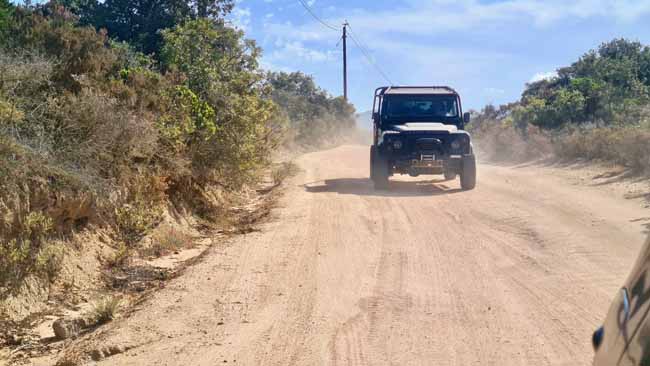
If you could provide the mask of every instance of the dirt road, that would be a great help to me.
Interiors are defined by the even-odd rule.
[[[125,347],[127,351],[102,360],[100,365],[438,365],[588,365],[592,359],[590,336],[630,268],[644,238],[650,214],[639,201],[623,199],[609,189],[550,174],[547,168],[480,165],[478,189],[470,192],[460,191],[458,182],[425,181],[429,178],[395,177],[388,192],[374,192],[368,180],[367,147],[349,146],[306,155],[297,161],[304,171],[292,180],[272,220],[253,233],[212,249],[205,259],[141,306],[141,311],[111,325],[84,343],[106,348]]]

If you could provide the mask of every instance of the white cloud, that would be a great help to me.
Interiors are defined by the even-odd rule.
[[[249,8],[239,7],[235,7],[229,16],[229,20],[232,22],[233,26],[246,32],[250,32],[251,20],[251,12]]]
[[[529,83],[533,83],[538,82],[544,80],[549,80],[557,76],[557,72],[553,71],[549,72],[539,72],[534,75],[533,76],[529,81]]]
[[[302,26],[297,26],[290,21],[283,23],[265,23],[265,34],[281,39],[290,39],[300,41],[314,41],[327,40],[331,39],[332,33],[328,32],[323,32],[323,28],[316,24],[310,24]]]
[[[458,30],[481,30],[485,27],[499,27],[510,23],[521,24],[531,24],[537,27],[548,27],[560,21],[579,21],[589,18],[600,17],[622,22],[635,22],[650,14],[650,0],[577,0],[569,2],[562,0],[511,0],[489,3],[484,3],[479,0],[407,0],[407,5],[396,5],[394,9],[376,12],[364,9],[348,10],[347,18],[354,27],[364,34],[388,34],[392,33],[416,35],[427,35]],[[324,33],[320,25],[313,23],[297,28],[303,32],[308,31]],[[331,24],[340,24],[343,20],[343,16],[335,18],[326,18],[325,21]],[[278,27],[270,30],[284,34],[297,30]]]
[[[279,41],[276,44],[276,49],[272,52],[267,60],[271,63],[276,63],[280,61],[285,62],[305,61],[315,63],[323,62],[333,60],[335,56],[335,53],[331,51],[323,51],[307,47],[302,42],[296,41],[285,42]]]

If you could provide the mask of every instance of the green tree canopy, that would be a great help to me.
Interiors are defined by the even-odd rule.
[[[158,53],[162,45],[162,39],[160,31],[181,24],[187,19],[207,18],[218,21],[233,9],[234,0],[107,0],[103,1],[93,0],[59,0],[60,3],[70,9],[79,16],[81,24],[92,25],[98,29],[105,28],[112,37],[132,44],[145,53]]]
[[[533,116],[529,122],[545,128],[556,128],[571,124],[579,124],[590,122],[605,124],[616,123],[634,123],[633,115],[650,99],[650,48],[640,43],[623,39],[615,39],[609,42],[601,44],[598,49],[589,51],[570,66],[558,69],[557,77],[528,84],[522,96],[521,104],[527,111],[526,116]]]
[[[162,59],[166,68],[183,73],[186,78],[185,84],[201,101],[205,101],[214,112],[213,121],[215,127],[212,134],[195,143],[201,145],[200,154],[211,154],[222,157],[215,169],[236,172],[250,171],[252,167],[262,164],[267,160],[271,128],[270,124],[275,111],[275,105],[266,97],[268,88],[262,83],[263,75],[258,69],[258,59],[260,52],[254,41],[243,38],[243,32],[212,21],[207,18],[190,21],[162,32],[164,43],[162,50]],[[214,160],[207,157],[198,157],[193,160],[201,163]]]
[[[9,22],[13,13],[14,9],[13,5],[7,0],[0,0],[0,39],[4,39],[6,31],[9,25]]]

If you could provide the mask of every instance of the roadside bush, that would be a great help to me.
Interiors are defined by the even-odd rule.
[[[650,171],[650,130],[644,128],[618,127],[596,128],[588,130],[581,130],[573,132],[566,136],[559,138],[556,143],[556,154],[563,158],[584,158],[592,160],[599,160],[608,161],[623,165],[638,171]]]
[[[154,227],[158,220],[160,212],[142,204],[127,204],[121,207],[120,207],[115,210],[115,216],[117,228],[121,238],[125,242],[130,245],[134,244],[144,236],[150,229]]]
[[[650,130],[647,123],[635,126],[627,126],[605,127],[592,125],[571,130],[567,129],[552,132],[545,132],[534,126],[525,125],[518,128],[513,125],[508,117],[502,118],[493,117],[487,121],[479,116],[479,123],[469,126],[477,145],[487,159],[517,162],[540,158],[553,155],[562,159],[581,159],[605,161],[622,165],[638,171],[650,171]]]
[[[0,243],[0,288],[8,284],[14,284],[29,273],[41,274],[50,279],[54,278],[58,269],[62,254],[57,247],[45,244],[45,240],[49,237],[53,230],[51,218],[41,212],[30,212],[22,216],[13,217],[17,222],[10,223],[6,222],[1,223],[2,229],[8,232]]]
[[[188,89],[178,89],[180,101],[175,107],[186,108],[193,126],[182,120],[176,119],[180,132],[184,131],[193,171],[202,181],[217,181],[232,188],[252,181],[258,168],[266,165],[275,139],[271,123],[275,109],[274,104],[265,98],[268,92],[262,82],[263,76],[258,70],[259,49],[253,41],[243,39],[243,32],[214,23],[206,19],[191,21],[163,32],[165,43],[162,52],[166,67],[183,73],[187,78],[183,85]],[[162,124],[169,130],[168,123],[163,119]]]

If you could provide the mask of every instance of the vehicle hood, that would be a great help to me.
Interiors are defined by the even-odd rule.
[[[397,125],[391,126],[391,130],[402,132],[442,132],[453,133],[458,131],[457,126],[440,123],[417,122],[415,123],[408,123]]]

